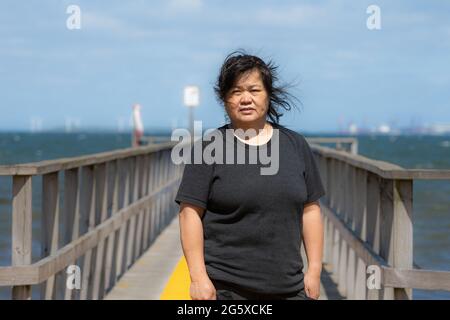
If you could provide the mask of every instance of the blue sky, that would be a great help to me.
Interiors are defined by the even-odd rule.
[[[187,125],[187,110],[182,101],[182,90],[185,85],[196,84],[201,88],[201,104],[195,111],[195,118],[203,121],[205,127],[216,127],[224,123],[223,109],[214,98],[213,85],[226,53],[242,48],[265,59],[273,59],[280,67],[280,78],[286,82],[295,81],[299,84],[293,92],[303,103],[299,111],[290,111],[281,118],[281,123],[300,131],[332,131],[352,121],[361,126],[373,127],[385,123],[401,126],[417,123],[450,123],[450,1],[350,1],[208,1],[204,0],[118,1],[2,0],[0,14],[0,130],[29,130],[31,122],[38,121],[43,129],[63,127],[65,122],[74,121],[83,127],[116,128],[128,124],[133,103],[141,103],[145,129]],[[66,29],[67,6],[77,4],[81,10],[81,30]],[[381,30],[369,30],[366,25],[368,5],[379,5],[381,12]]]

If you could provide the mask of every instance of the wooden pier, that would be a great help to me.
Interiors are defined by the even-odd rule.
[[[412,299],[412,289],[437,290],[450,290],[450,271],[423,270],[415,268],[413,260],[413,181],[418,180],[450,180],[450,170],[436,170],[406,169],[390,163],[371,159],[344,151],[313,145],[313,149],[319,165],[322,179],[327,192],[321,203],[325,227],[325,247],[324,262],[328,264],[341,294],[350,299]],[[369,289],[367,284],[368,268],[378,271],[380,289],[376,288]]]
[[[12,211],[12,266],[0,267],[0,286],[12,286],[12,299],[30,299],[34,290],[38,291],[41,299],[156,299],[173,270],[182,257],[179,241],[177,222],[178,206],[173,202],[182,174],[182,167],[171,163],[170,153],[174,143],[162,141],[156,144],[80,157],[9,166],[0,166],[0,175],[11,177],[12,189],[11,201]],[[324,271],[322,277],[322,299],[412,299],[412,288],[431,290],[450,290],[450,272],[418,269],[413,266],[413,181],[418,180],[450,179],[450,170],[408,170],[389,163],[370,159],[357,155],[357,139],[309,139],[316,157],[327,193],[320,201],[325,225],[325,242]],[[38,177],[42,179],[41,258],[32,262],[32,241],[33,205],[32,181]],[[75,264],[81,268],[81,289],[66,288],[67,268]],[[367,287],[368,269],[376,271],[380,288]],[[338,149],[323,147],[320,143],[335,143]],[[344,150],[348,144],[350,152]]]
[[[0,286],[12,286],[12,299],[31,299],[31,286],[40,291],[40,299],[102,299],[134,262],[145,252],[176,214],[176,205],[173,200],[182,171],[181,167],[172,164],[170,153],[173,143],[162,144],[103,153],[75,158],[47,161],[31,164],[0,167],[0,175],[8,175],[12,177],[13,190],[12,199],[12,267],[0,267]],[[32,179],[42,175],[42,208],[41,235],[42,255],[39,261],[31,264],[32,252]],[[81,289],[66,290],[66,270],[71,264],[80,266],[82,273]]]

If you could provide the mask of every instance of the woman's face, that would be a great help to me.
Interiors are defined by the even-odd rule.
[[[265,121],[269,103],[267,92],[262,81],[260,73],[256,68],[250,71],[245,73],[239,77],[234,85],[227,94],[225,105],[228,115],[233,122],[243,124],[249,124],[253,122],[257,122],[263,120]]]

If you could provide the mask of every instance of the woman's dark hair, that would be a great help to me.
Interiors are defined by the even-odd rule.
[[[278,67],[271,60],[267,63],[257,56],[250,55],[241,50],[230,53],[226,58],[221,68],[214,90],[218,99],[225,104],[227,95],[240,76],[254,69],[260,72],[261,78],[269,98],[269,105],[267,115],[272,122],[279,123],[279,118],[283,115],[280,111],[281,108],[289,111],[292,107],[296,107],[294,100],[298,102],[298,99],[291,95],[287,90],[291,85],[278,85],[278,76],[277,71]]]

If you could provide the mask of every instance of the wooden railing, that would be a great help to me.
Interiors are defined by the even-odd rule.
[[[325,236],[324,262],[330,265],[340,292],[349,299],[412,299],[412,288],[428,290],[450,290],[450,271],[416,270],[413,261],[413,181],[418,180],[434,180],[441,179],[450,180],[450,170],[428,170],[404,169],[396,165],[313,144],[310,144],[317,158],[326,192],[321,205],[324,216]],[[368,287],[367,279],[370,275],[367,271],[374,272],[373,277],[380,276]],[[375,286],[378,279],[380,284],[380,290]],[[377,275],[377,269],[381,272]]]
[[[154,144],[163,143],[171,141],[171,137],[169,136],[144,136],[142,137],[141,137],[139,142],[141,146],[142,145],[149,145]]]
[[[12,299],[30,299],[32,295],[31,288],[34,284],[40,286],[40,299],[101,299],[131,265],[151,244],[160,232],[178,212],[173,200],[180,180],[182,167],[173,165],[170,157],[171,149],[174,143],[169,142],[142,147],[126,149],[87,156],[28,164],[8,166],[0,166],[0,175],[12,177],[12,266],[0,267],[0,286],[12,286]],[[32,232],[33,214],[32,179],[42,175],[42,217],[40,222],[41,228],[41,259],[32,264]],[[66,285],[66,270],[71,265],[78,265],[81,271],[81,290],[68,289]]]
[[[319,144],[332,144],[334,145],[336,150],[344,150],[349,152],[352,154],[358,154],[358,142],[357,138],[351,137],[308,137],[307,139],[308,143]]]

